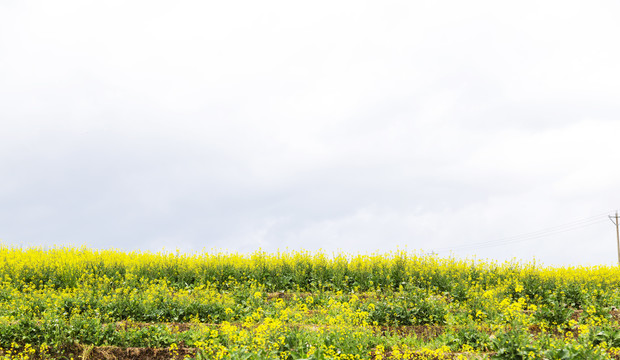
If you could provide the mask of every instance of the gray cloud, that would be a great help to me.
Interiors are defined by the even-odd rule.
[[[618,5],[611,1],[594,4],[567,2],[505,4],[487,1],[464,4],[456,2],[374,4],[361,2],[295,4],[288,2],[251,3],[241,1],[217,5],[195,2],[171,5],[164,2],[40,2],[0,4],[0,82],[0,239],[8,244],[37,245],[68,244],[150,250],[219,248],[240,251],[304,248],[349,251],[386,251],[400,247],[426,252],[504,238],[599,214],[618,207],[614,189],[620,177],[613,163],[619,116],[620,50],[616,45]],[[514,257],[566,264],[613,263],[614,240],[611,224],[600,223],[551,236],[497,247],[460,248],[454,255],[508,259]]]

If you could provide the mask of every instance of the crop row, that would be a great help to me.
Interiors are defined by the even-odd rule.
[[[133,286],[144,280],[164,279],[178,288],[214,284],[220,289],[235,283],[258,283],[269,291],[364,291],[378,289],[395,289],[406,284],[448,293],[458,299],[467,294],[472,283],[485,289],[511,285],[513,291],[519,288],[528,296],[545,296],[550,292],[563,291],[577,307],[581,304],[583,296],[593,290],[614,290],[620,285],[620,270],[607,267],[545,267],[532,263],[522,264],[515,261],[500,263],[437,257],[400,251],[384,254],[358,255],[294,252],[270,254],[260,251],[247,255],[208,252],[192,254],[174,253],[124,252],[116,250],[93,250],[85,248],[25,248],[0,247],[0,281],[10,283],[15,287],[48,285],[57,288],[70,288],[79,285],[85,275],[107,279],[116,285]]]
[[[0,256],[0,351],[5,358],[119,358],[134,351],[128,358],[263,359],[440,359],[444,358],[549,359],[615,359],[620,351],[620,334],[617,307],[620,302],[619,270],[610,268],[548,268],[532,264],[475,262],[422,256],[400,252],[382,255],[354,256],[296,253],[266,254],[262,252],[244,256],[236,254],[160,254],[63,248],[57,249],[27,249],[1,248]]]

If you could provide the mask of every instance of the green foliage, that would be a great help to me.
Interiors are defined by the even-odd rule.
[[[447,343],[451,350],[458,352],[467,347],[477,351],[489,351],[491,347],[492,343],[490,336],[484,332],[474,327],[464,327],[459,329],[448,337]]]
[[[466,261],[417,255],[401,251],[389,254],[357,255],[310,253],[199,254],[195,255],[138,253],[81,249],[23,250],[0,247],[0,357],[14,350],[36,352],[52,358],[65,356],[66,349],[91,349],[102,346],[164,348],[174,353],[179,347],[195,349],[195,359],[343,359],[396,356],[408,351],[409,358],[424,357],[433,358],[450,357],[444,352],[474,352],[476,356],[489,356],[495,359],[604,359],[613,357],[620,345],[620,329],[610,313],[610,307],[620,305],[620,270],[613,268],[545,268],[512,262],[503,264]]]
[[[566,304],[556,300],[551,299],[544,304],[538,307],[537,311],[534,313],[534,317],[538,322],[546,325],[553,328],[559,327],[565,327],[571,318],[574,312],[571,308],[569,308]]]
[[[500,360],[523,360],[528,359],[539,353],[538,349],[535,347],[532,336],[520,329],[518,330],[508,330],[499,333],[496,338],[492,339],[492,346],[496,353],[490,358]]]
[[[607,347],[620,348],[620,329],[606,326],[601,328],[600,330],[594,333],[590,333],[590,339],[592,344],[596,346],[601,345],[604,343]]]
[[[423,290],[408,286],[406,290],[401,286],[395,297],[389,301],[382,301],[374,303],[374,308],[370,313],[370,321],[379,325],[392,326],[408,326],[412,325],[445,324],[448,312],[446,304],[442,297],[437,295],[433,295]]]

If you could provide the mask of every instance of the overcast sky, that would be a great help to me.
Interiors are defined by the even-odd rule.
[[[549,264],[589,265],[618,263],[615,227],[607,217],[620,207],[620,2],[614,1],[306,1],[36,1],[2,0],[0,10],[0,242],[20,246],[85,245],[90,247],[158,251],[163,249],[240,251],[302,249],[359,253],[403,249],[464,257],[533,260]]]

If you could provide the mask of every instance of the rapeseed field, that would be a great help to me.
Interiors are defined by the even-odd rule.
[[[63,247],[53,249],[5,247],[0,247],[0,358],[5,359],[332,359],[589,359],[620,359],[620,269],[607,267],[546,267],[530,263],[509,262],[501,263],[437,257],[402,251],[381,254],[355,255],[297,251],[274,253],[256,252],[248,255],[211,252],[193,254],[136,252]]]

